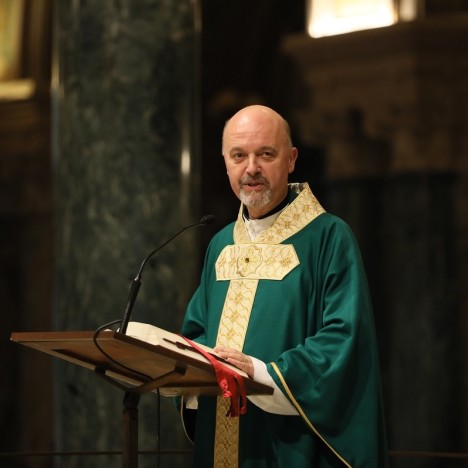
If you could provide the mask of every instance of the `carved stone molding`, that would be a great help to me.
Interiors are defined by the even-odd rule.
[[[394,172],[435,170],[442,171],[456,169],[462,163],[461,136],[468,126],[468,94],[466,83],[468,72],[468,15],[460,14],[456,16],[446,16],[382,28],[317,39],[302,35],[290,36],[282,46],[298,65],[306,82],[310,98],[303,108],[292,112],[302,139],[306,142],[324,146],[329,156],[327,167],[329,177],[345,176],[361,171],[364,156],[357,148],[363,147],[368,158],[381,143],[391,150],[391,154],[382,156],[383,160],[367,163],[370,171]],[[360,127],[348,119],[350,115],[359,115]],[[336,166],[336,154],[339,149],[342,161]]]

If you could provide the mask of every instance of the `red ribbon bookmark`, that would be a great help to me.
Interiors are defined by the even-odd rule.
[[[230,398],[231,404],[226,416],[236,417],[246,413],[246,407],[247,401],[244,381],[243,376],[239,374],[219,361],[208,352],[189,339],[181,335],[194,349],[200,353],[210,361],[214,368],[218,383],[224,398]],[[242,402],[242,407],[239,403],[240,399]]]

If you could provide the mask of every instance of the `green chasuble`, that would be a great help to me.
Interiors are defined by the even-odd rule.
[[[216,416],[218,403],[215,397],[200,397],[196,423],[194,465],[200,468],[215,466],[239,466],[244,468],[281,467],[340,467],[344,466],[378,468],[387,466],[386,444],[381,396],[378,359],[370,296],[359,250],[352,232],[345,222],[323,210],[306,184],[296,184],[297,194],[290,190],[290,204],[281,213],[272,226],[253,242],[249,239],[242,217],[242,207],[236,222],[227,226],[213,238],[207,251],[201,282],[188,307],[181,334],[212,347],[221,342],[226,317],[232,322],[240,321],[241,337],[239,344],[244,353],[264,361],[271,376],[298,411],[297,417],[268,413],[248,401],[247,414],[239,416],[233,441],[236,458],[232,463],[217,461],[215,452],[219,449]]]

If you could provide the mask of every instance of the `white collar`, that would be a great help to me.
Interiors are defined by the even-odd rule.
[[[279,211],[265,218],[259,219],[246,219],[244,216],[243,218],[247,231],[251,240],[253,241],[261,235],[265,231],[270,227],[271,227],[276,220],[282,212],[288,205],[286,207]]]

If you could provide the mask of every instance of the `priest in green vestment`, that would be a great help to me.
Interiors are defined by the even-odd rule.
[[[255,379],[274,388],[273,396],[250,396],[246,414],[236,417],[226,416],[229,404],[223,397],[204,397],[186,399],[182,404],[196,413],[194,466],[202,468],[212,467],[362,467],[375,468],[387,466],[386,442],[380,384],[378,356],[370,296],[358,246],[349,226],[337,217],[325,212],[306,183],[288,184],[288,175],[293,172],[298,150],[293,147],[287,122],[272,109],[256,105],[242,109],[227,122],[223,134],[223,154],[231,187],[242,202],[237,220],[220,231],[212,240],[207,251],[200,284],[188,307],[182,329],[183,336],[212,347],[223,357]]]

